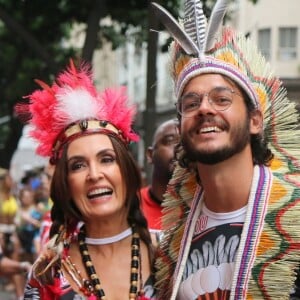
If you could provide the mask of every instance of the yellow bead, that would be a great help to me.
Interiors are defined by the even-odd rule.
[[[132,286],[136,287],[138,283],[137,281],[132,281],[131,284]]]

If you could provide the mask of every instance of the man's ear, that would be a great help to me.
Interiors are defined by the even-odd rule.
[[[256,110],[252,112],[251,111],[250,120],[250,133],[253,134],[259,134],[263,132],[263,116],[261,111],[260,110]]]
[[[146,151],[147,162],[148,164],[152,164],[153,151],[153,147],[151,146],[149,146]]]

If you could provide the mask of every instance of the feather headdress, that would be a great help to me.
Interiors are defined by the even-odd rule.
[[[159,19],[165,26],[174,39],[170,47],[171,61],[171,73],[173,77],[175,88],[175,96],[179,99],[187,83],[193,78],[202,74],[214,73],[227,76],[237,84],[247,95],[253,106],[263,112],[264,122],[264,140],[275,156],[270,165],[273,175],[280,183],[274,188],[276,199],[269,207],[269,224],[264,228],[268,241],[272,239],[279,240],[292,249],[294,242],[299,240],[286,239],[285,233],[299,237],[299,231],[296,225],[292,230],[288,218],[283,222],[282,213],[299,213],[299,146],[297,142],[300,137],[300,131],[298,127],[298,114],[294,102],[289,101],[286,90],[279,79],[273,73],[269,65],[251,40],[229,28],[220,29],[229,0],[217,0],[208,23],[203,13],[201,3],[197,0],[185,0],[185,9],[183,23],[170,18],[170,14],[158,4],[153,3],[153,7]],[[197,184],[196,175],[178,164],[169,183],[163,204],[164,208],[163,226],[164,232],[164,238],[158,250],[156,280],[160,299],[175,299],[178,283],[181,279],[179,272],[185,264],[181,250],[186,248],[190,223],[189,216],[193,215],[193,205],[197,197],[197,185],[201,191],[201,186]],[[285,259],[270,261],[268,255],[254,259],[255,275],[249,275],[249,290],[246,292],[247,284],[242,288],[243,296],[235,296],[233,291],[230,299],[255,299],[262,298],[277,299],[280,295],[289,293],[289,289],[283,290],[281,285],[274,285],[276,275],[272,266],[281,264],[279,270],[287,275],[279,278],[290,287],[294,279],[294,258],[287,250],[283,255]],[[274,242],[274,251],[279,251],[278,245]],[[284,235],[282,229],[287,223]],[[175,287],[172,294],[172,282]],[[263,245],[263,237],[259,246]],[[280,209],[276,206],[280,202]],[[300,255],[299,250],[296,257]],[[257,282],[258,277],[261,281]]]
[[[152,2],[153,9],[161,21],[174,38],[179,44],[185,52],[186,54],[194,56],[203,57],[204,53],[210,50],[213,46],[218,31],[221,24],[227,8],[228,0],[221,0],[216,3],[212,12],[209,24],[207,25],[206,17],[204,15],[201,2],[197,0],[186,0],[185,4],[183,24],[183,28],[173,17],[169,12],[160,5],[154,2]]]
[[[199,0],[186,0],[183,21],[183,26],[172,17],[163,7],[156,3],[151,3],[156,14],[175,40],[170,48],[171,60],[171,71],[175,85],[175,96],[179,98],[185,86],[190,79],[195,76],[204,73],[220,73],[228,76],[243,88],[255,105],[259,105],[257,95],[247,75],[244,71],[239,70],[238,62],[234,66],[231,62],[230,57],[226,58],[217,59],[214,54],[216,49],[215,47],[220,33],[224,16],[228,6],[229,0],[218,0],[213,9],[208,23],[203,12],[202,5]],[[238,47],[230,49],[235,57],[241,58]],[[223,36],[230,44],[229,37],[225,37],[223,32]],[[225,43],[223,46],[228,49],[229,44]],[[246,62],[242,62],[244,66]],[[251,72],[253,70],[245,70]]]
[[[29,103],[19,103],[15,108],[17,115],[21,118],[29,116],[29,123],[32,127],[30,134],[38,143],[37,153],[42,156],[47,156],[51,157],[53,164],[58,159],[63,145],[81,134],[88,134],[101,131],[113,134],[117,136],[125,143],[138,140],[138,136],[132,131],[131,127],[136,108],[128,103],[125,86],[115,89],[109,88],[100,93],[96,89],[93,83],[90,69],[87,64],[83,64],[78,70],[71,61],[69,67],[59,75],[51,87],[39,80],[35,81],[44,89],[35,91],[25,98],[29,98]]]
[[[173,77],[175,86],[175,96],[179,98],[188,82],[194,77],[202,74],[213,73],[225,75],[234,81],[248,96],[253,105],[262,111],[264,118],[264,138],[268,141],[276,141],[289,146],[293,137],[282,133],[282,130],[295,129],[298,123],[295,105],[287,97],[287,93],[279,78],[275,77],[270,66],[252,41],[232,29],[221,26],[228,4],[230,0],[218,0],[213,9],[208,23],[199,0],[186,0],[183,23],[178,22],[162,7],[156,3],[152,3],[155,12],[160,20],[175,40],[170,47],[171,61],[171,73]],[[298,150],[293,149],[293,155]]]

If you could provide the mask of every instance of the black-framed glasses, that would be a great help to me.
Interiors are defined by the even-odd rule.
[[[235,93],[239,95],[236,91],[227,87],[217,87],[206,93],[201,94],[195,93],[187,93],[182,96],[176,104],[177,112],[183,117],[193,117],[197,112],[205,96],[208,96],[208,101],[214,110],[219,111],[224,111],[228,109],[231,105],[233,100],[233,94]]]

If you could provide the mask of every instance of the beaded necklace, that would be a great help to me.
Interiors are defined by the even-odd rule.
[[[141,273],[140,258],[140,241],[139,234],[135,231],[135,227],[133,225],[133,230],[131,246],[131,268],[130,281],[129,300],[133,300],[137,299],[137,295],[143,295],[142,289],[143,285]],[[96,299],[105,300],[106,298],[103,288],[102,290],[100,281],[92,262],[91,258],[88,251],[88,248],[85,242],[85,228],[83,224],[78,234],[79,247],[82,259],[84,265],[89,278],[90,285],[88,289],[98,298]],[[138,294],[138,284],[140,278],[140,291]],[[84,284],[87,286],[88,284]]]

